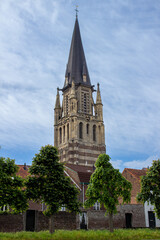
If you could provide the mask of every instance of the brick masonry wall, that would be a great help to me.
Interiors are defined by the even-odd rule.
[[[109,227],[109,219],[108,214],[106,217],[105,214],[105,210],[102,210],[98,211],[88,211],[87,215],[88,217],[88,229],[108,229]],[[113,222],[114,228],[124,228],[125,226],[125,215],[120,212],[118,212],[113,218]]]
[[[145,223],[144,206],[141,204],[135,204],[133,205],[128,204],[124,205],[121,205],[117,207],[118,212],[113,218],[113,222],[114,228],[125,228],[126,226],[125,214],[127,213],[131,213],[132,215],[132,227],[135,228],[141,227],[145,227]],[[96,211],[92,210],[90,210],[87,212],[88,224],[88,229],[108,229],[109,227],[109,219],[108,214],[106,217],[105,214],[105,210]]]
[[[24,222],[23,214],[13,215],[14,214],[10,215],[0,215],[0,232],[13,232],[22,231],[24,230],[23,226],[24,226],[23,222]]]
[[[14,214],[0,215],[0,232],[16,232],[25,230],[26,222],[26,214],[24,213],[25,214],[12,215]],[[55,214],[54,221],[54,225],[55,229],[60,229],[73,230],[78,228],[79,224],[78,219],[75,213],[62,212],[58,212],[60,213]],[[35,214],[35,231],[41,231],[48,230],[49,228],[49,217],[43,215],[43,213],[39,211],[36,211]]]
[[[44,231],[49,229],[49,218],[46,216],[41,212],[37,211],[36,213],[35,226],[35,231]]]
[[[131,213],[132,215],[132,227],[135,228],[141,227],[145,227],[145,223],[144,206],[141,204],[127,204],[125,205],[119,205],[117,209],[118,213],[114,216],[113,220],[114,228],[124,228],[126,227],[126,223],[125,214],[127,213]],[[20,214],[18,215],[0,215],[0,231],[3,232],[12,232],[21,231],[25,230],[25,215]],[[70,230],[79,229],[80,225],[79,219],[79,215],[74,213],[62,212],[58,212],[60,213],[55,214],[54,221],[54,225],[55,229],[63,229]],[[94,210],[88,210],[87,213],[87,221],[88,229],[108,229],[109,227],[109,221],[108,216],[105,216],[105,210],[96,211]],[[35,218],[35,231],[49,230],[49,218],[43,215],[43,213],[39,211],[36,211]]]
[[[58,212],[55,216],[55,229],[62,229],[73,230],[77,228],[76,219],[76,214],[74,213],[62,212]]]
[[[57,231],[57,229],[74,230],[77,229],[77,221],[76,214],[74,213],[62,212],[58,212],[54,217],[54,227]],[[34,230],[39,231],[48,230],[49,228],[49,217],[45,216],[44,216],[42,212],[36,212],[36,229]]]
[[[134,228],[143,227],[147,226],[145,224],[145,217],[144,208],[143,204],[125,204],[120,206],[120,213],[121,211],[124,216],[126,212],[127,213],[132,213],[132,227]]]

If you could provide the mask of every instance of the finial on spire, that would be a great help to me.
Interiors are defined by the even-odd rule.
[[[97,93],[96,104],[102,104],[102,102],[100,92],[99,85],[101,84],[97,83]]]
[[[78,11],[79,13],[78,9],[78,5],[76,5],[76,10],[75,8],[76,14],[76,20],[78,17]]]
[[[57,94],[59,94],[59,87],[57,87]]]

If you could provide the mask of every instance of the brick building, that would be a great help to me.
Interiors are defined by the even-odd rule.
[[[142,170],[129,169],[125,169],[122,174],[127,179],[132,183],[132,193],[131,200],[130,204],[121,205],[121,201],[117,208],[118,212],[114,217],[113,221],[115,228],[131,228],[146,227],[145,218],[144,206],[136,202],[136,196],[140,188],[140,178],[141,174],[145,174],[146,171]],[[109,228],[109,221],[108,216],[105,216],[105,209],[99,203],[95,203],[93,207],[89,209],[82,209],[82,215],[66,212],[65,206],[61,211],[55,215],[55,228],[58,229],[70,229],[70,230],[83,228],[90,229],[105,229]],[[49,227],[49,223],[48,218],[43,215],[42,212],[44,210],[45,206],[39,202],[36,203],[31,201],[29,203],[29,208],[26,213],[15,216],[9,215],[0,215],[0,231],[15,231],[30,230],[34,231],[47,230]],[[85,192],[89,183],[90,177],[94,170],[94,168],[89,166],[85,166],[66,163],[64,171],[65,175],[69,177],[73,183],[80,191],[79,199],[83,204],[85,200]],[[19,172],[18,174],[24,178],[28,175],[28,170],[29,166],[24,165],[19,165]],[[12,223],[14,220],[14,224],[10,224],[9,229],[7,223],[8,222]],[[137,180],[133,179],[137,177]]]
[[[139,191],[140,193],[140,188],[141,188],[140,184],[141,176],[145,176],[148,169],[146,168],[140,169],[142,170],[134,169],[125,168],[122,174],[127,180],[131,182],[132,186],[131,196],[131,200],[130,204],[135,205],[139,203],[136,200],[136,196]],[[145,224],[145,227],[152,227],[150,228],[160,227],[160,220],[157,218],[155,213],[154,212],[154,206],[146,202],[144,205]]]

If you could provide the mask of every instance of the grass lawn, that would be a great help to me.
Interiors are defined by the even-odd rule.
[[[12,239],[21,240],[90,240],[88,239],[95,240],[124,240],[133,239],[137,240],[141,239],[160,239],[160,230],[142,229],[130,230],[122,229],[124,230],[120,229],[119,230],[115,230],[114,233],[110,233],[110,232],[106,230],[102,230],[92,231],[93,230],[85,231],[80,230],[78,231],[69,231],[59,230],[55,232],[55,233],[51,235],[48,231],[40,232],[27,232],[7,233],[0,233],[0,240],[8,240]]]

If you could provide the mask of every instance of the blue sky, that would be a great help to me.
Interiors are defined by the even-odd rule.
[[[34,154],[38,152],[41,146],[48,144],[54,144],[54,133],[53,129],[55,96],[57,87],[63,87],[65,71],[75,19],[75,5],[79,5],[79,21],[82,39],[92,85],[100,84],[104,113],[105,132],[107,153],[111,156],[113,165],[122,170],[126,167],[139,168],[150,166],[153,159],[158,159],[160,155],[160,30],[160,0],[103,0],[99,1],[91,0],[86,1],[56,0],[6,0],[0,2],[0,111],[0,156],[14,158],[17,164],[31,164]]]

